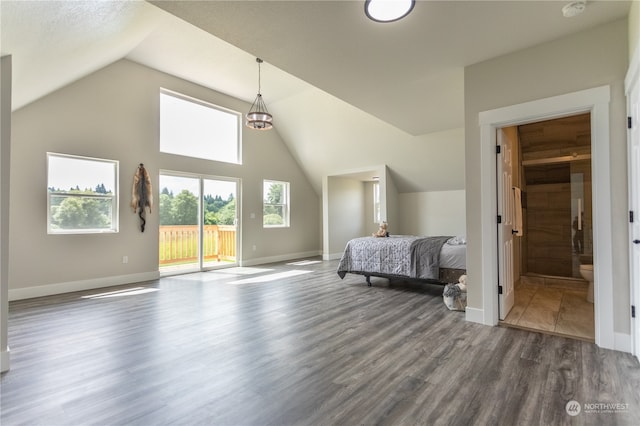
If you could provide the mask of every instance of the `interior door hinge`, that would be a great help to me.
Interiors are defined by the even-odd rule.
[[[496,154],[500,154],[501,152],[501,145],[496,145]]]
[[[497,222],[498,224],[502,223],[502,219],[501,215],[498,215],[497,218]]]
[[[636,314],[635,316],[635,305],[632,305],[631,308],[631,314],[632,318],[635,318]]]
[[[634,222],[634,216],[633,211],[629,211],[629,222],[632,223]]]
[[[498,294],[503,294],[503,286],[498,286]]]
[[[632,117],[630,116],[627,117],[628,121],[628,129],[631,129],[632,127]]]

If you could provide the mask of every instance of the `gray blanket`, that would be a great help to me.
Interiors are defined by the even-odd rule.
[[[434,237],[400,236],[392,236],[387,238],[364,237],[352,239],[348,242],[342,257],[339,263],[337,273],[342,279],[348,272],[369,275],[394,276],[421,279],[430,279],[437,280],[439,276],[439,261],[441,248],[449,237],[444,236]]]
[[[443,244],[451,237],[445,236],[440,236],[436,237],[429,237],[416,240],[413,244],[411,251],[411,278],[423,278],[438,279],[439,275],[439,264],[440,254]]]

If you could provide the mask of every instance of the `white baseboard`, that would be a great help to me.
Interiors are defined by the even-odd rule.
[[[303,258],[320,256],[322,251],[307,251],[309,252],[294,253],[282,255],[257,258],[246,260],[239,262],[240,266],[253,266],[284,261],[301,259]]]
[[[620,333],[614,332],[614,350],[628,353],[632,353],[632,348],[631,335],[629,334]]]
[[[337,253],[323,254],[323,260],[338,260],[342,258],[343,252],[341,252]]]
[[[465,320],[471,322],[482,324],[484,324],[484,310],[482,309],[474,308],[467,306],[465,310]]]
[[[8,297],[10,301],[40,297],[99,288],[154,280],[159,278],[159,271],[153,271],[151,272],[123,275],[92,279],[43,285],[24,288],[9,289]]]
[[[8,347],[7,350],[0,352],[0,372],[5,372],[9,370],[10,368],[10,351]]]

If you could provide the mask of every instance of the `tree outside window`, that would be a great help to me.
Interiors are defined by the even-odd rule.
[[[117,187],[118,165],[117,161],[48,153],[47,158],[48,192],[48,233],[53,234],[118,232],[118,202]]]
[[[263,180],[263,227],[286,227],[290,226],[289,221],[289,183],[285,182],[269,180]]]

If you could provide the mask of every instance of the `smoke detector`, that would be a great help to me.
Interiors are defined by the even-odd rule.
[[[586,1],[576,1],[566,4],[562,9],[563,16],[568,18],[576,16],[582,13],[586,8]]]

